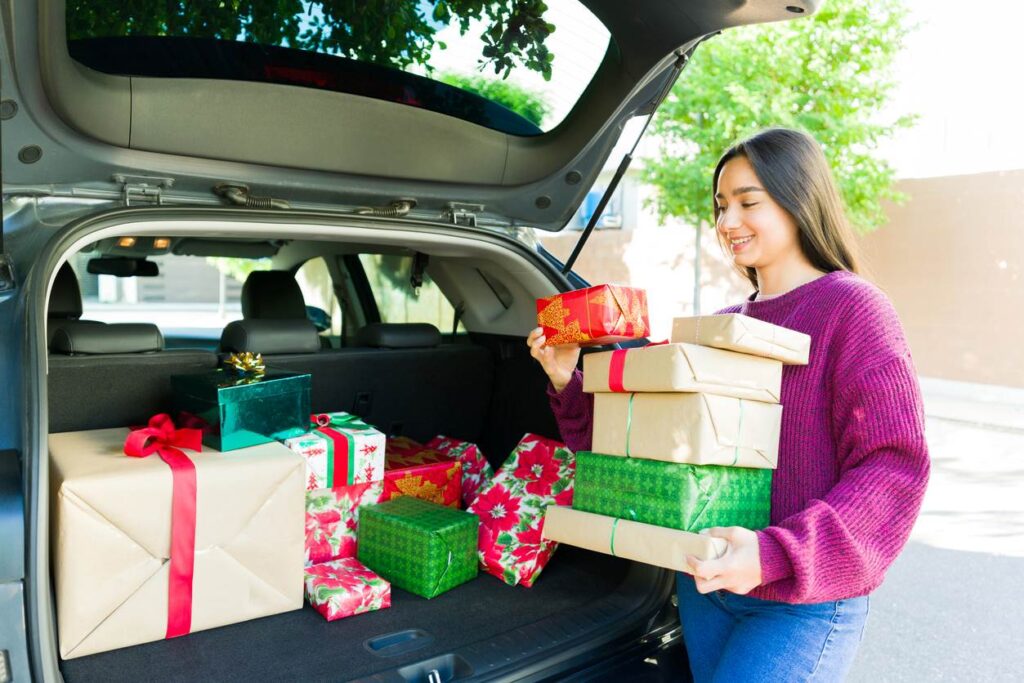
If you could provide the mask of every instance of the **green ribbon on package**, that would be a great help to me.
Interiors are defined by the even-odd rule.
[[[337,413],[329,414],[324,413],[310,415],[312,430],[326,438],[328,454],[326,479],[330,488],[354,484],[356,475],[356,455],[354,434],[376,431],[356,416],[346,413]],[[340,468],[335,465],[337,452],[345,453],[347,457]]]

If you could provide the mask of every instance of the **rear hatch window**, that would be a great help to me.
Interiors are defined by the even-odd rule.
[[[609,32],[584,6],[574,0],[553,0],[546,9],[544,3],[483,3],[445,0],[398,3],[321,2],[302,0],[258,0],[212,3],[169,3],[162,0],[139,0],[135,2],[68,0],[66,12],[67,39],[70,57],[91,68],[106,73],[129,76],[227,79],[292,85],[348,93],[432,110],[510,134],[525,136],[541,134],[557,126],[573,107],[593,77],[610,44]]]

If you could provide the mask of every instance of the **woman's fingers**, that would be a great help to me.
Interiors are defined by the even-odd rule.
[[[527,338],[527,344],[532,347],[537,339],[543,335],[543,327],[538,327],[531,330]]]

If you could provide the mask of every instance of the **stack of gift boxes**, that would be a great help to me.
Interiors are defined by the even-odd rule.
[[[671,342],[585,355],[583,390],[594,394],[592,452],[578,452],[573,506],[548,508],[543,537],[671,569],[689,571],[687,556],[717,557],[724,551],[724,541],[696,533],[715,526],[740,526],[757,530],[769,524],[772,473],[777,464],[782,409],[780,395],[783,363],[807,364],[810,339],[805,335],[737,314],[676,319]]]

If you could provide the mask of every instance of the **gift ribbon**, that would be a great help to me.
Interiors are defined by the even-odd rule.
[[[328,485],[331,488],[353,484],[358,474],[355,470],[355,439],[350,439],[346,432],[366,432],[374,430],[358,417],[347,413],[339,414],[313,414],[310,418],[313,428],[328,439],[327,470],[326,476]],[[346,453],[347,457],[343,462],[343,467],[339,468],[335,466],[335,455],[339,452]]]
[[[626,355],[631,351],[637,349],[617,349],[612,352],[609,364],[609,370],[608,383],[610,391],[620,393],[624,393],[626,390],[624,386],[624,370]],[[657,346],[668,344],[667,340],[657,341],[646,345],[639,350]]]
[[[630,443],[633,412],[633,404],[636,393],[630,393],[628,401],[626,427],[625,450],[625,457],[631,457],[630,450]]]
[[[617,556],[615,552],[614,543],[618,524],[620,520],[619,518],[614,518],[613,522],[610,540],[610,551],[613,556]]]
[[[124,444],[124,454],[133,457],[146,457],[156,452],[172,471],[171,539],[169,558],[168,606],[166,639],[188,634],[191,629],[192,599],[195,553],[196,509],[197,487],[195,465],[180,448],[201,452],[202,446],[202,433],[196,429],[177,429],[168,414],[159,414],[150,418],[148,426],[130,432]]]

